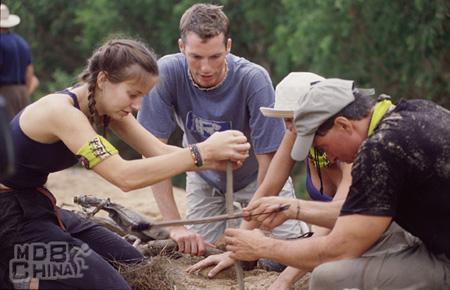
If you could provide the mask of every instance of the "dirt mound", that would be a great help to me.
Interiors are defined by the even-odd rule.
[[[235,276],[233,267],[219,274],[215,278],[210,279],[206,276],[211,267],[197,274],[188,274],[184,271],[187,267],[200,260],[200,258],[183,255],[184,256],[176,260],[166,257],[154,257],[142,264],[133,266],[121,266],[120,271],[127,281],[133,286],[133,290],[156,289],[178,289],[195,290],[199,289],[218,290],[232,290],[239,289]],[[260,269],[256,269],[249,271],[244,271],[244,276],[245,289],[250,290],[255,290],[266,289],[271,285],[278,275],[278,273],[270,272]],[[309,276],[306,276],[295,284],[294,289],[300,290],[304,290],[308,289],[308,282]]]
[[[185,255],[177,255],[177,257],[158,256],[150,258],[142,264],[131,266],[120,265],[119,270],[135,290],[147,289],[204,289],[225,290],[238,289],[233,268],[218,274],[216,279],[208,279],[207,274],[211,268],[202,271],[195,275],[186,273],[185,269],[202,258]],[[73,204],[73,197],[82,194],[93,195],[104,198],[108,197],[114,202],[130,208],[153,220],[160,220],[161,216],[151,191],[150,187],[125,193],[91,171],[75,167],[50,175],[47,185],[57,198],[57,204],[68,209],[74,209],[78,208]],[[245,272],[245,289],[267,289],[277,277],[278,273],[270,272],[260,269]],[[185,217],[185,192],[181,189],[174,189],[174,196],[181,214]],[[295,284],[295,289],[307,289],[308,276]]]

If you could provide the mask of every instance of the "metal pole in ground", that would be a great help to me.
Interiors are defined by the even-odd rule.
[[[226,192],[225,197],[227,214],[232,217],[233,213],[233,173],[232,164],[230,160],[227,163],[226,178]],[[240,290],[244,290],[245,289],[243,269],[239,261],[236,261],[234,265],[237,279]],[[227,227],[236,227],[236,221],[234,220],[227,220]]]

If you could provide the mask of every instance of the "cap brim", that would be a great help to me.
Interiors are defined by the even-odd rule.
[[[281,118],[293,118],[294,116],[294,111],[292,110],[278,110],[273,108],[265,107],[260,107],[260,110],[262,114],[266,117]]]
[[[291,152],[291,156],[294,160],[301,161],[305,160],[307,158],[309,151],[312,146],[315,133],[312,134],[304,136],[297,135],[296,139]]]

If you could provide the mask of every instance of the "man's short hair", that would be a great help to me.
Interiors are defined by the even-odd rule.
[[[317,130],[316,135],[323,136],[333,127],[335,119],[340,116],[342,116],[350,120],[360,120],[368,116],[371,110],[375,103],[375,101],[370,93],[354,88],[353,93],[355,100],[345,107],[339,112],[324,122]]]
[[[195,33],[203,40],[207,40],[223,33],[225,45],[228,38],[229,28],[229,20],[222,10],[223,6],[221,6],[210,4],[199,3],[192,6],[184,12],[180,20],[180,24],[179,26],[181,39],[186,43],[186,37],[189,32]]]

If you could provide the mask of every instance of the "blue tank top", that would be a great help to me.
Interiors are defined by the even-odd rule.
[[[311,176],[311,174],[308,160],[305,161],[306,165],[307,172],[306,179],[306,189],[311,199],[315,201],[321,201],[328,202],[332,200],[332,197],[329,196],[321,193],[314,185]]]
[[[5,185],[14,189],[36,188],[42,186],[46,183],[49,173],[56,172],[70,167],[78,162],[76,155],[72,153],[62,141],[60,141],[50,144],[46,144],[34,141],[25,134],[20,127],[19,120],[23,110],[10,122],[10,128],[12,133],[13,145],[15,149],[16,163],[16,172],[13,176],[1,181]],[[58,93],[68,94],[73,99],[74,105],[77,109],[80,109],[78,101],[75,94],[66,89]]]

